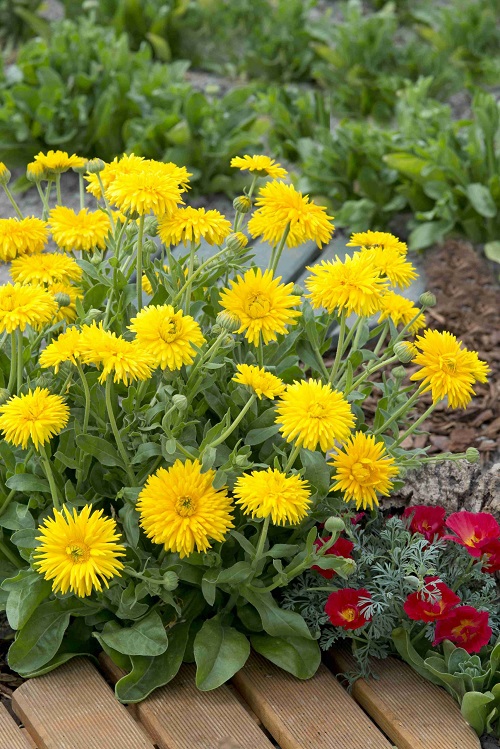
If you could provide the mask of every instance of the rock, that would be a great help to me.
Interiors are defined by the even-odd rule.
[[[464,510],[476,512],[490,512],[500,519],[500,463],[496,463],[486,470],[478,464],[470,464],[463,460],[427,464],[420,469],[409,473],[405,478],[405,486],[386,499],[382,500],[381,505],[383,509],[402,508],[412,505],[433,505],[438,504],[446,508],[448,513]]]

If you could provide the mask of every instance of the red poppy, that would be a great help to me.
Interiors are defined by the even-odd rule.
[[[447,535],[443,538],[454,541],[467,548],[470,555],[474,557],[481,557],[483,547],[492,541],[498,540],[500,536],[500,526],[493,516],[489,513],[480,512],[476,513],[464,511],[451,514],[445,524],[457,535]]]
[[[335,543],[326,551],[325,556],[330,555],[352,559],[352,552],[354,545],[351,541],[343,537],[339,537]],[[336,575],[335,571],[331,569],[321,569],[318,565],[313,565],[310,569],[317,571],[326,579],[330,579]],[[317,538],[314,543],[316,549],[319,549],[331,539],[331,535],[330,537],[321,538]]]
[[[443,617],[448,613],[450,609],[460,602],[460,598],[444,583],[435,576],[425,578],[426,589],[432,593],[439,592],[440,596],[439,600],[430,599],[428,594],[424,594],[422,591],[409,594],[403,606],[404,610],[410,619],[418,621],[431,622]],[[428,585],[433,582],[435,585]]]
[[[411,518],[409,528],[412,533],[421,533],[428,541],[432,541],[435,537],[442,537],[445,531],[444,523],[446,511],[443,507],[433,506],[418,505],[406,508],[403,514],[403,519]]]
[[[360,589],[346,588],[333,592],[328,598],[325,607],[325,611],[333,625],[348,630],[354,630],[360,628],[370,621],[372,617],[364,614],[368,601],[363,599],[371,599],[370,593],[364,588]]]
[[[446,639],[465,649],[469,653],[478,653],[482,647],[489,643],[492,633],[492,629],[488,623],[488,613],[479,611],[471,606],[464,605],[453,608],[444,619],[439,619],[436,623],[434,646]]]
[[[365,516],[367,512],[358,512],[352,517],[351,518],[351,523],[352,525],[356,525],[360,524],[362,520]]]
[[[483,559],[483,564],[482,571],[488,573],[493,573],[500,570],[500,540],[493,540],[481,547],[481,555]]]

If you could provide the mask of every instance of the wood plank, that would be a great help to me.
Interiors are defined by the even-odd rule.
[[[116,700],[111,689],[93,665],[87,659],[79,658],[67,663],[50,673],[27,681],[13,693],[13,708],[41,749],[137,749],[153,749],[153,743],[148,740],[123,705]]]
[[[31,746],[25,737],[21,728],[16,723],[4,705],[0,702],[0,749],[31,749]]]
[[[233,679],[234,684],[275,739],[282,749],[390,749],[391,745],[339,683],[333,675],[325,666],[321,665],[316,675],[311,680],[301,681],[283,671],[260,656],[252,654],[246,665]]]
[[[375,663],[374,670],[379,679],[359,679],[353,686],[352,695],[399,749],[480,749],[480,743],[476,734],[463,718],[455,701],[445,690],[427,681],[404,663],[394,658],[389,658]],[[355,662],[351,654],[346,651],[333,649],[329,654],[337,671],[349,672],[355,669]]]

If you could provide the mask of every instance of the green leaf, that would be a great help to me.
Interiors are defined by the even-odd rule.
[[[243,667],[250,654],[250,645],[245,635],[233,628],[222,624],[218,616],[206,621],[196,636],[194,644],[194,654],[197,667],[196,678],[196,686],[203,691],[207,691],[218,687],[229,679]]]
[[[321,661],[321,653],[318,642],[299,637],[280,638],[267,635],[252,635],[251,642],[253,649],[276,665],[300,679],[309,679],[316,673]]]
[[[331,482],[331,471],[323,454],[319,452],[315,452],[305,449],[301,449],[300,453],[300,457],[305,470],[303,477],[309,482],[311,486],[315,488],[320,498],[325,497],[328,493]]]
[[[123,463],[116,449],[107,441],[101,438],[85,434],[81,434],[76,437],[76,442],[79,448],[84,452],[98,459],[101,464],[110,467],[119,466],[123,468]]]
[[[247,586],[243,586],[240,593],[256,608],[261,617],[264,630],[270,635],[283,638],[294,637],[302,637],[309,640],[314,639],[309,630],[306,623],[301,615],[293,611],[280,609],[270,592],[260,592]]]
[[[2,584],[1,588],[9,593],[6,605],[6,614],[9,624],[13,630],[17,630],[22,629],[33,613],[46,598],[50,595],[51,589],[51,583],[45,580],[39,573],[28,570],[21,570],[16,577],[6,579]]]
[[[398,652],[402,659],[412,667],[415,671],[428,680],[443,687],[443,681],[433,674],[426,668],[424,660],[416,651],[412,644],[408,631],[400,626],[392,631],[392,638]]]
[[[157,612],[153,611],[149,615],[127,628],[115,629],[106,624],[102,632],[100,639],[113,649],[130,656],[158,656],[165,652],[168,646],[168,638],[160,616]]]
[[[64,608],[61,601],[53,600],[39,606],[36,613],[19,633],[15,641],[9,649],[8,662],[10,667],[24,677],[29,677],[32,673],[37,671],[48,663],[57,653],[70,620],[70,611]]]
[[[250,446],[255,445],[261,444],[271,437],[278,433],[280,427],[277,423],[273,425],[268,427],[257,429],[253,429],[248,431],[245,436],[245,444]]]
[[[37,492],[46,493],[50,493],[50,487],[48,481],[44,478],[36,476],[32,474],[24,473],[20,474],[16,474],[7,479],[5,483],[8,488],[24,493]]]
[[[238,585],[248,580],[253,575],[253,571],[251,566],[248,562],[240,561],[228,568],[219,572],[217,579],[217,584],[224,584],[230,586]]]
[[[474,691],[465,693],[462,699],[461,706],[461,712],[464,718],[480,737],[486,730],[486,726],[489,712],[495,699],[494,695],[490,692],[483,693]]]
[[[492,218],[497,215],[498,209],[493,197],[488,187],[480,183],[472,183],[467,185],[466,189],[466,193],[473,208],[482,216],[488,218]]]
[[[421,223],[417,228],[412,231],[409,237],[408,241],[409,249],[414,250],[425,249],[433,244],[442,240],[444,236],[451,228],[447,222],[435,221]]]
[[[13,531],[30,528],[34,528],[35,522],[29,510],[28,506],[17,502],[12,502],[0,517],[0,526]]]
[[[132,464],[140,464],[147,461],[152,457],[161,455],[161,445],[157,443],[151,442],[140,444],[138,448],[131,461]]]
[[[484,251],[487,258],[493,262],[500,263],[500,240],[495,240],[497,241],[492,241],[485,244]]]

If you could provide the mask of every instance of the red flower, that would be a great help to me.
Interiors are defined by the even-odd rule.
[[[464,605],[452,609],[446,617],[436,622],[434,646],[447,639],[464,649],[469,653],[478,653],[482,647],[488,644],[492,634],[492,630],[488,623],[488,613],[479,611],[471,606]]]
[[[326,551],[325,556],[330,555],[352,559],[352,552],[354,545],[351,541],[343,537],[339,537],[335,543]],[[335,570],[327,569],[321,569],[318,565],[314,565],[310,568],[320,573],[324,578],[329,579],[333,578],[336,574]],[[331,535],[330,537],[321,538],[317,538],[314,543],[316,549],[319,549],[331,539]]]
[[[328,598],[325,607],[325,611],[333,625],[348,630],[355,630],[365,625],[372,617],[363,615],[368,602],[362,599],[371,599],[370,593],[364,588],[360,589],[346,588],[333,592]]]
[[[481,555],[484,561],[483,564],[482,571],[488,573],[493,573],[500,570],[500,540],[492,540],[481,547]]]
[[[436,536],[440,537],[445,533],[444,522],[446,512],[444,508],[436,506],[418,505],[406,508],[403,514],[403,519],[411,518],[409,528],[412,533],[421,533],[428,541],[432,541]]]
[[[489,513],[480,512],[480,513],[463,511],[451,514],[445,523],[456,535],[447,535],[443,538],[454,541],[467,548],[470,555],[474,557],[481,557],[482,553],[482,548],[490,542],[499,539],[500,533],[500,526],[493,516]]]
[[[362,520],[365,516],[367,512],[358,512],[352,517],[351,518],[351,523],[352,525],[356,525],[360,524]]]
[[[422,591],[409,594],[403,606],[404,610],[410,619],[418,621],[431,622],[444,616],[446,616],[450,609],[460,602],[460,598],[444,583],[440,581],[437,576],[425,577],[426,588],[432,592],[438,591],[442,595],[440,599],[434,602],[430,600],[428,595],[423,593]],[[429,582],[434,584],[429,587]]]

